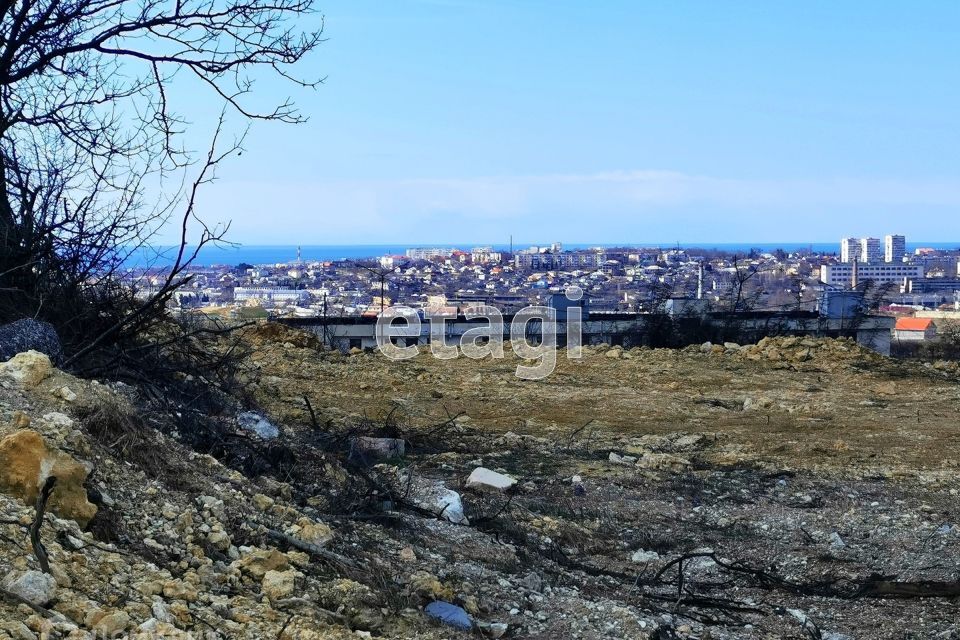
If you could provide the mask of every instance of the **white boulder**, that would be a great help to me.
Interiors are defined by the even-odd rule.
[[[505,491],[516,485],[517,480],[509,475],[504,474],[482,467],[477,467],[470,475],[467,480],[467,487],[478,489]]]

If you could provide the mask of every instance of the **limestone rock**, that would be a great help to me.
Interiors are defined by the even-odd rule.
[[[615,464],[620,464],[631,465],[637,463],[637,458],[633,456],[626,455],[622,455],[612,452],[608,456],[608,461]]]
[[[49,357],[37,351],[31,350],[16,355],[7,361],[0,364],[0,375],[12,379],[27,388],[36,387],[53,373],[53,368]]]
[[[281,571],[272,571],[266,571],[261,584],[262,593],[268,597],[271,601],[274,601],[289,597],[295,592],[295,587],[297,572],[293,570]]]
[[[130,616],[126,612],[121,610],[107,614],[98,620],[94,626],[94,630],[102,636],[110,638],[115,637],[122,632],[126,630],[130,623]]]
[[[639,549],[632,554],[631,559],[634,563],[645,564],[659,560],[660,557],[658,553],[654,551],[646,551],[642,549]]]
[[[0,439],[0,490],[19,498],[29,505],[34,503],[42,485],[49,476],[57,476],[57,483],[49,503],[51,510],[64,518],[74,519],[82,528],[96,515],[97,507],[88,501],[86,490],[83,486],[89,472],[89,467],[77,461],[68,454],[48,448],[42,436],[34,430],[21,430]]]
[[[462,501],[460,496],[457,492],[450,490],[446,490],[437,498],[436,507],[438,513],[441,513],[444,519],[455,524],[469,524],[468,520],[464,513]]]
[[[449,586],[445,585],[433,574],[427,571],[420,571],[416,572],[410,576],[409,583],[409,587],[411,592],[427,599],[438,600],[452,600],[454,597],[454,592]]]
[[[289,569],[289,559],[282,553],[273,549],[269,550],[253,549],[246,552],[240,559],[233,563],[233,565],[252,577],[257,580],[262,580],[268,571],[279,571]]]
[[[405,484],[409,481],[410,491],[410,498],[419,506],[429,510],[448,521],[457,524],[469,524],[468,519],[464,513],[463,504],[460,494],[447,488],[442,482],[415,476],[411,478],[401,474],[399,479]]]
[[[650,470],[669,471],[682,471],[692,466],[690,461],[672,454],[662,453],[646,453],[636,461],[636,467]]]
[[[70,429],[74,424],[74,420],[65,414],[58,412],[52,412],[42,415],[43,420],[51,426],[61,429]],[[23,427],[29,426],[29,423]]]
[[[51,575],[38,571],[30,570],[15,578],[11,575],[5,583],[5,588],[11,592],[38,606],[45,606],[55,598],[57,585],[55,578]]]
[[[262,511],[266,512],[273,506],[275,502],[273,498],[270,497],[263,494],[258,493],[253,496],[253,502],[256,507]]]
[[[67,402],[74,402],[77,398],[77,394],[71,390],[68,386],[62,386],[54,391],[53,394],[54,396]]]
[[[319,522],[315,522],[307,518],[300,518],[295,526],[291,528],[288,532],[298,539],[308,544],[319,547],[324,546],[332,540],[333,536],[333,531],[326,524]]]
[[[471,488],[501,491],[507,490],[516,485],[517,480],[508,475],[502,474],[483,467],[477,467],[469,476],[467,482],[467,486]]]
[[[214,531],[207,535],[207,542],[214,548],[222,552],[226,552],[232,544],[230,537],[226,532],[220,531]]]
[[[199,596],[197,588],[187,582],[180,580],[169,580],[163,584],[163,594],[165,598],[175,600],[181,600],[189,602],[196,601]]]

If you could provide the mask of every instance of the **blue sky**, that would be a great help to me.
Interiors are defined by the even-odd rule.
[[[506,242],[510,234],[520,241],[613,242],[819,241],[900,231],[917,240],[960,240],[960,9],[960,2],[804,1],[549,2],[538,0],[320,0],[328,39],[300,70],[305,75],[326,76],[326,83],[312,93],[268,83],[259,86],[268,95],[293,95],[310,121],[303,125],[254,124],[243,155],[222,166],[219,181],[205,192],[200,203],[208,220],[233,219],[232,239],[247,244],[325,244],[399,242]]]

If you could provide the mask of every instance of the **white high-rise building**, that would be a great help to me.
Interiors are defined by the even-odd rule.
[[[856,238],[843,238],[840,243],[841,253],[841,262],[848,263],[861,260],[861,246],[860,239]]]
[[[861,250],[860,251],[860,261],[872,264],[882,262],[884,256],[881,241],[877,238],[866,237],[860,239]]]
[[[903,262],[906,254],[906,247],[905,236],[901,235],[887,235],[885,238],[885,254],[884,256],[885,262]]]

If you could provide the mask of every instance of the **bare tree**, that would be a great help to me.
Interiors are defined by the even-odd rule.
[[[364,261],[354,261],[355,266],[370,276],[371,280],[376,282],[380,300],[379,311],[382,314],[386,306],[386,299],[389,291],[390,285],[399,286],[394,278],[395,274],[395,269],[391,267],[386,267],[376,260],[366,260]]]
[[[751,286],[761,273],[760,269],[750,261],[734,255],[731,260],[733,270],[731,276],[730,290],[727,299],[727,311],[733,313],[753,310],[762,292],[762,288]]]
[[[313,29],[299,27],[313,8],[310,0],[0,0],[0,321],[31,315],[51,321],[62,335],[69,364],[78,369],[93,360],[100,369],[130,350],[131,344],[115,347],[157,319],[177,289],[190,281],[188,268],[203,245],[223,239],[227,225],[207,226],[198,213],[197,191],[213,179],[216,165],[239,150],[241,137],[223,146],[225,116],[296,123],[304,120],[289,99],[264,107],[252,92],[254,79],[273,76],[302,87],[313,87],[318,81],[294,77],[290,69],[321,42],[322,20]],[[159,289],[145,300],[134,300],[116,275],[129,257],[150,245],[158,229],[169,221],[178,224],[179,243]],[[177,94],[197,84],[223,107],[208,153],[198,156],[185,144],[186,119],[177,113]]]
[[[852,310],[848,318],[841,318],[839,334],[844,337],[857,338],[860,330],[870,317],[871,312],[877,311],[883,302],[893,291],[896,285],[892,283],[879,283],[871,278],[858,283],[855,291],[860,293],[860,301]]]
[[[760,282],[761,268],[751,260],[743,258],[735,254],[731,257],[732,269],[730,276],[729,288],[722,302],[721,308],[725,313],[720,335],[723,340],[741,340],[747,338],[743,335],[743,319],[739,314],[755,310],[764,290]],[[751,250],[752,256],[757,250]]]

